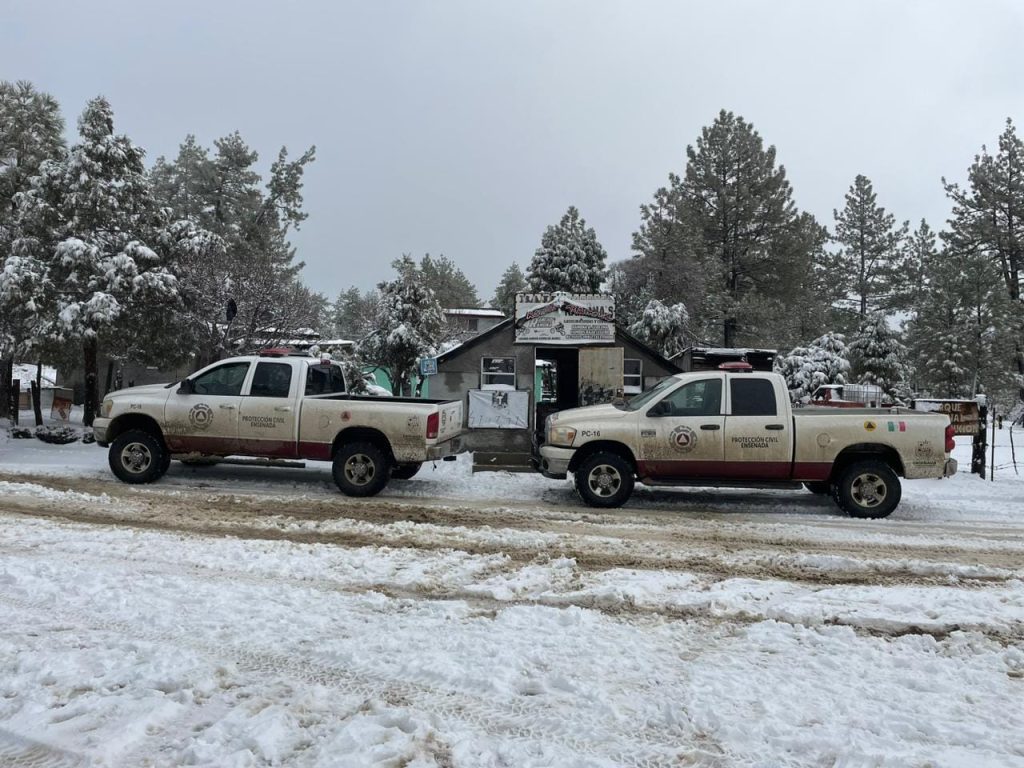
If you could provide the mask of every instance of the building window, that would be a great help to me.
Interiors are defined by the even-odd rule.
[[[623,364],[623,387],[625,395],[638,394],[643,391],[642,366],[642,361],[639,359],[624,359]]]
[[[516,387],[516,380],[515,371],[516,361],[514,357],[482,357],[481,362],[481,389],[486,390],[505,389],[513,391]]]

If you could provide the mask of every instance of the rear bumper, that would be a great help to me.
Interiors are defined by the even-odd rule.
[[[100,418],[98,417],[94,419],[93,430],[97,445],[102,447],[106,447],[110,444],[107,435],[111,420],[108,418]]]
[[[574,448],[562,448],[549,445],[542,445],[539,449],[538,455],[532,456],[532,462],[535,468],[544,476],[553,479],[565,479],[568,473],[571,460],[575,452]]]
[[[945,461],[943,472],[943,477],[949,477],[955,475],[958,470],[958,462],[954,459],[950,458]]]
[[[432,461],[455,455],[466,451],[465,440],[461,435],[426,448],[426,461]]]

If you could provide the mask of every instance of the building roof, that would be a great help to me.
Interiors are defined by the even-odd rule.
[[[490,337],[498,334],[513,324],[513,318],[507,318],[501,322],[437,357],[439,364],[471,349]],[[626,341],[640,349],[645,354],[668,370],[678,372],[683,370],[676,363],[671,361],[649,346],[637,339],[616,323],[615,328],[615,336],[617,341]],[[536,343],[526,343],[521,346],[546,346],[543,342]],[[574,345],[563,345],[568,349]],[[581,347],[596,345],[576,345]]]
[[[501,310],[490,308],[451,308],[443,310],[446,315],[470,316],[482,317],[505,318],[505,314]]]

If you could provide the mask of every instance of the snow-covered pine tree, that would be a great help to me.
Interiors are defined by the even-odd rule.
[[[98,346],[103,333],[126,321],[137,335],[144,311],[152,314],[155,301],[174,301],[177,296],[177,280],[163,268],[156,253],[142,242],[152,230],[154,215],[143,165],[143,150],[132,143],[128,137],[114,134],[112,109],[106,99],[98,97],[89,102],[78,121],[80,140],[61,160],[44,161],[29,190],[20,196],[18,216],[19,238],[13,245],[14,254],[43,262],[52,294],[44,333],[55,342],[81,344],[86,382],[84,422],[90,426],[98,404]]]
[[[947,247],[958,252],[977,252],[983,254],[999,268],[1007,296],[1013,304],[1014,325],[1013,334],[1017,373],[1024,378],[1024,314],[1021,310],[1021,272],[1024,267],[1024,143],[1018,136],[1013,122],[1008,118],[1004,132],[999,137],[997,154],[990,154],[984,146],[968,171],[968,184],[966,189],[942,179],[947,195],[953,204],[950,231],[942,234]]]
[[[867,316],[862,322],[856,335],[848,347],[852,364],[852,378],[862,384],[873,384],[879,386],[885,395],[895,401],[906,400],[909,396],[909,384],[911,377],[907,351],[897,331],[891,328],[885,314],[879,312]]]
[[[10,260],[12,243],[18,236],[16,229],[17,196],[29,188],[31,178],[36,175],[43,162],[61,157],[65,150],[63,135],[64,123],[56,100],[48,94],[39,91],[29,82],[12,83],[0,80],[0,419],[8,415],[9,389],[14,358],[26,353],[40,324],[36,314],[39,307],[35,300],[41,295],[43,267],[29,257]]]
[[[806,402],[820,386],[828,384],[846,384],[850,369],[849,354],[844,335],[829,332],[819,337],[806,346],[795,347],[787,355],[776,358],[776,369],[785,379],[793,402]]]
[[[418,278],[419,272],[413,259],[407,255],[394,263],[398,274],[396,279],[378,284],[379,301],[374,314],[372,331],[360,342],[358,350],[360,356],[369,363],[386,370],[392,383],[393,394],[411,393],[411,380],[420,358],[432,354],[441,340],[444,329],[444,315],[431,290]]]
[[[378,296],[375,291],[361,291],[357,286],[353,286],[340,293],[333,306],[333,330],[341,338],[359,341],[370,331],[373,316],[379,300]]]
[[[513,262],[504,272],[496,288],[492,304],[496,308],[501,310],[508,317],[514,316],[516,294],[525,291],[527,287],[526,277],[517,263]]]
[[[874,312],[906,308],[897,305],[903,284],[903,248],[909,227],[908,221],[897,227],[894,216],[879,205],[870,180],[858,174],[845,197],[845,206],[842,211],[834,210],[836,223],[834,239],[841,247],[840,256],[841,277],[847,292],[854,299],[858,313],[862,319]]]
[[[536,251],[528,270],[528,279],[530,290],[536,292],[598,293],[606,275],[605,264],[607,255],[593,228],[588,228],[576,207],[570,206],[558,225],[547,227],[541,239],[541,245]]]
[[[641,316],[628,328],[631,334],[658,351],[664,356],[670,358],[681,352],[687,345],[689,314],[682,303],[667,306],[657,299],[652,299],[647,304]]]

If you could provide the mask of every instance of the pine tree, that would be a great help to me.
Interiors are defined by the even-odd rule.
[[[925,297],[929,280],[929,274],[938,256],[937,235],[923,218],[918,227],[907,240],[902,263],[900,280],[898,282],[894,305],[912,312],[916,310]]]
[[[1024,265],[1024,143],[1017,135],[1014,124],[1008,119],[1004,131],[999,138],[997,154],[991,155],[984,146],[968,171],[968,187],[964,189],[943,179],[947,195],[953,203],[950,232],[942,234],[948,248],[961,253],[981,253],[999,268],[1006,293],[1012,304],[1015,320],[1013,335],[1017,373],[1024,379],[1024,314],[1021,310],[1021,270]]]
[[[850,371],[849,352],[843,335],[830,332],[817,338],[808,345],[795,347],[787,355],[776,358],[776,369],[785,379],[793,402],[806,402],[820,386],[831,384],[845,384]]]
[[[557,226],[549,226],[545,231],[528,270],[528,279],[531,292],[541,292],[598,293],[605,276],[606,251],[598,241],[594,229],[586,227],[586,222],[575,207],[570,206]]]
[[[514,261],[504,272],[495,291],[495,295],[491,302],[494,307],[501,310],[508,317],[513,317],[515,310],[515,302],[516,294],[523,292],[528,288],[526,278],[518,264]]]
[[[654,299],[649,301],[640,318],[629,327],[629,333],[658,351],[664,356],[670,358],[680,353],[687,345],[689,315],[683,303],[667,306],[658,300]]]
[[[98,404],[97,350],[104,333],[110,343],[117,344],[126,326],[137,329],[144,313],[153,314],[156,305],[177,300],[177,281],[163,267],[157,254],[142,241],[152,232],[154,214],[143,166],[143,151],[125,136],[114,135],[112,109],[102,96],[89,101],[77,124],[81,140],[60,161],[44,161],[29,190],[20,197],[17,225],[21,236],[12,245],[14,255],[42,263],[50,290],[44,334],[54,342],[82,344],[86,382],[84,422],[90,426]]]
[[[426,254],[421,260],[420,271],[426,286],[432,290],[438,303],[445,309],[462,308],[475,308],[479,306],[479,300],[476,289],[458,266],[450,259],[442,255],[436,258]]]
[[[863,320],[855,337],[849,346],[852,362],[852,376],[858,383],[878,385],[890,399],[897,401],[906,399],[909,394],[909,384],[911,373],[908,362],[908,353],[897,332],[891,328],[884,313],[874,313]]]
[[[836,223],[835,240],[841,247],[840,261],[845,288],[856,300],[858,314],[862,319],[871,313],[881,310],[900,309],[895,300],[901,284],[903,244],[910,225],[906,222],[896,228],[895,217],[878,204],[871,182],[864,175],[857,175],[845,198],[846,202],[843,211],[834,210]]]
[[[28,190],[31,178],[37,174],[44,161],[60,159],[66,149],[63,137],[64,122],[55,99],[48,94],[37,91],[31,83],[0,81],[0,418],[8,415],[10,381],[14,357],[27,353],[40,326],[36,297],[42,289],[43,267],[31,259],[11,257],[11,245],[19,235],[16,228],[17,201],[20,194]]]
[[[432,292],[418,277],[419,271],[411,257],[405,256],[395,264],[398,278],[378,284],[379,301],[374,314],[371,332],[359,344],[359,355],[368,362],[386,370],[392,383],[393,394],[398,395],[411,392],[411,381],[419,358],[433,353],[442,339],[444,328],[443,312]]]
[[[362,292],[357,286],[353,286],[340,293],[333,307],[333,323],[334,333],[343,338],[353,340],[362,339],[370,330],[374,313],[379,300],[375,291]]]
[[[150,175],[154,192],[171,227],[183,221],[219,239],[220,253],[213,259],[201,255],[177,260],[183,295],[187,296],[186,311],[188,325],[202,364],[231,352],[246,352],[293,337],[296,331],[324,324],[326,299],[302,287],[298,276],[303,264],[295,261],[295,252],[287,238],[292,227],[298,228],[308,215],[302,210],[302,182],[305,169],[316,155],[313,147],[293,161],[282,147],[265,183],[256,169],[259,154],[248,146],[237,132],[216,141],[212,155],[188,136],[173,163],[159,158]],[[229,324],[224,313],[229,300],[233,301],[238,314]],[[204,237],[207,247],[214,242]],[[192,244],[203,244],[192,237]]]

